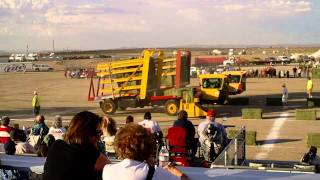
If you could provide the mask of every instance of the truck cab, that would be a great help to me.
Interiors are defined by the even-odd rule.
[[[232,95],[240,94],[246,90],[246,71],[226,71],[222,73],[228,76],[229,83],[228,86],[229,94]]]
[[[216,103],[223,104],[228,97],[229,94],[228,89],[228,76],[224,74],[204,74],[206,75],[201,75],[199,76],[200,80],[200,103]]]

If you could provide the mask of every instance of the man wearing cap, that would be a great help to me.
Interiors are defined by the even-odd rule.
[[[207,113],[206,120],[198,125],[198,134],[200,139],[201,137],[203,133],[202,133],[206,128],[208,124],[212,124],[217,128],[218,132],[222,133],[222,135],[224,139],[224,143],[226,146],[227,142],[227,134],[223,125],[215,121],[216,113],[216,111],[212,109],[211,109],[207,111]]]
[[[39,115],[40,111],[40,101],[37,91],[34,91],[34,96],[32,100],[33,113],[35,116]]]
[[[223,125],[215,121],[216,111],[214,110],[208,110],[207,114],[206,119],[205,121],[200,123],[198,127],[198,131],[199,139],[201,146],[202,149],[204,153],[205,160],[208,161],[212,162],[223,150],[227,145],[227,135]]]

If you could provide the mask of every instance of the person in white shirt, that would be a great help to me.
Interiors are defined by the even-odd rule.
[[[52,127],[50,127],[48,134],[52,134],[55,138],[56,140],[59,139],[63,139],[64,137],[64,133],[65,135],[66,130],[62,125],[62,117],[60,115],[56,115],[54,118],[54,122]]]
[[[282,91],[282,104],[285,108],[286,107],[288,99],[288,89],[286,88],[286,84],[283,84],[282,87],[283,88]]]
[[[143,180],[147,179],[160,180],[164,179],[167,180],[178,180],[180,179],[185,180],[190,179],[178,169],[173,166],[157,167],[154,164],[155,160],[152,158],[155,150],[155,142],[153,138],[149,134],[147,130],[141,126],[133,123],[129,123],[119,130],[116,135],[114,147],[117,155],[122,161],[116,164],[105,165],[102,176],[103,180],[114,180],[115,178],[120,180]]]
[[[144,116],[144,120],[138,123],[140,125],[144,127],[145,128],[150,130],[152,134],[156,133],[160,133],[161,131],[161,129],[158,123],[158,122],[150,120],[152,119],[151,113],[150,112],[146,112]]]

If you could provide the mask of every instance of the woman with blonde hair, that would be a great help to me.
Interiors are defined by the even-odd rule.
[[[56,115],[54,118],[53,126],[51,128],[50,126],[49,133],[47,133],[53,135],[56,140],[59,139],[63,139],[63,138],[65,134],[66,130],[62,125],[62,117],[60,115]]]
[[[104,167],[102,176],[103,180],[111,180],[115,179],[128,180],[156,179],[175,180],[183,179],[184,180],[190,179],[187,176],[174,166],[168,165],[164,167],[155,167],[153,163],[155,161],[152,159],[155,151],[155,140],[143,126],[133,123],[129,123],[119,130],[116,135],[115,140],[115,151],[119,159],[123,160],[117,164],[107,165]]]

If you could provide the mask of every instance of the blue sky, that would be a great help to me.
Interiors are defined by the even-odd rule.
[[[268,44],[291,43],[320,44],[320,0],[196,0],[0,0],[0,50],[25,50],[28,43],[30,50],[40,50],[51,49],[53,38],[57,49],[104,49],[124,47],[152,47],[186,45],[246,44]]]

